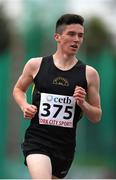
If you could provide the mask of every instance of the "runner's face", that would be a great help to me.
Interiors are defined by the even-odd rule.
[[[62,34],[58,34],[58,32],[55,36],[55,38],[58,44],[58,48],[64,53],[68,55],[75,55],[77,52],[79,48],[83,41],[84,27],[79,24],[70,24],[72,25],[67,25],[65,26],[63,31]]]

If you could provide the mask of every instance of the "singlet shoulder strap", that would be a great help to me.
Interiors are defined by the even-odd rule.
[[[52,60],[52,55],[48,55],[50,56],[46,56],[42,58],[41,64],[39,70],[36,75],[34,79],[34,83],[38,77],[38,76],[41,72],[42,70],[43,72],[43,67],[45,71],[48,67],[48,66]]]

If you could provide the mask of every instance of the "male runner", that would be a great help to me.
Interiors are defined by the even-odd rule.
[[[93,123],[99,122],[101,117],[101,109],[99,91],[99,86],[100,82],[98,72],[93,67],[86,65],[76,58],[76,55],[83,41],[84,31],[84,25],[83,27],[84,19],[80,15],[72,14],[65,14],[59,18],[56,24],[56,29],[54,37],[57,44],[56,52],[52,55],[45,57],[31,58],[26,64],[21,75],[18,80],[14,88],[13,93],[14,97],[24,114],[24,118],[30,119],[30,125],[27,129],[22,147],[25,158],[25,163],[28,167],[32,179],[45,179],[64,178],[68,172],[74,157],[76,142],[76,129],[78,122],[82,116],[83,113]],[[31,105],[28,103],[26,97],[26,92],[28,88],[34,82],[33,100]]]

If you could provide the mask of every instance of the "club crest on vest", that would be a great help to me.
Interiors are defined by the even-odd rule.
[[[63,77],[58,77],[53,80],[53,84],[63,86],[69,86],[69,83],[67,79]]]

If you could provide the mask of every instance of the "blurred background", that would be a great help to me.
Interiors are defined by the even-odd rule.
[[[60,16],[65,13],[76,13],[82,15],[85,19],[85,35],[84,42],[77,56],[80,59],[84,62],[96,68],[99,73],[101,80],[101,86],[100,91],[103,114],[100,124],[91,124],[85,117],[78,123],[77,134],[77,146],[75,155],[75,159],[67,177],[72,179],[81,178],[83,179],[88,178],[92,178],[111,179],[116,178],[116,112],[115,108],[116,98],[116,51],[116,1],[114,0],[55,0],[0,0],[0,178],[5,179],[9,178],[14,179],[23,179],[30,178],[27,169],[23,163],[23,156],[21,151],[20,144],[23,141],[24,133],[29,124],[29,121],[25,121],[21,111],[14,101],[12,95],[12,89],[22,71],[24,65],[31,57],[44,56],[54,53],[56,46],[53,36],[56,22],[59,17]],[[29,98],[31,91],[31,87],[27,94]]]

